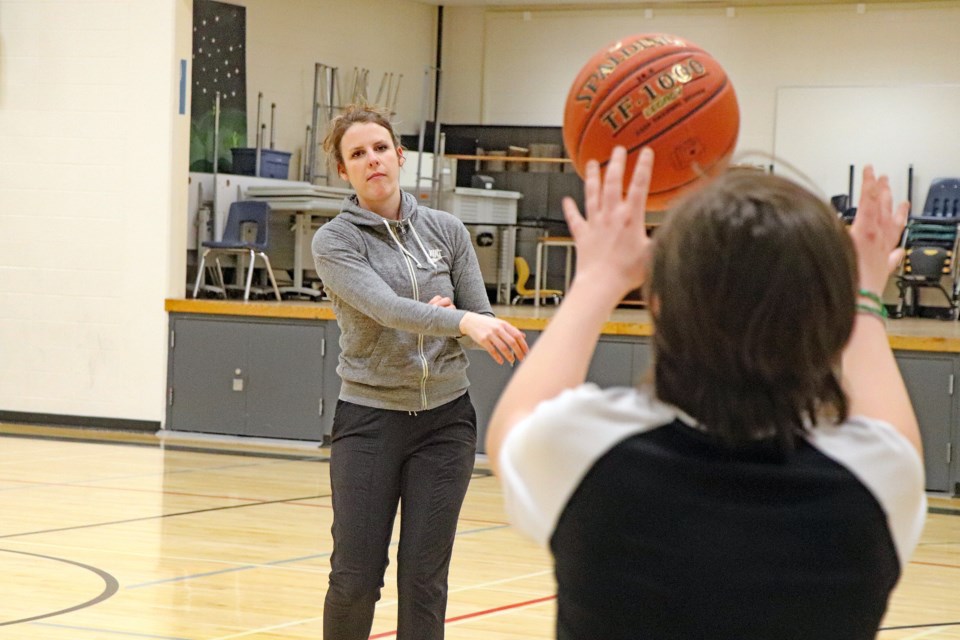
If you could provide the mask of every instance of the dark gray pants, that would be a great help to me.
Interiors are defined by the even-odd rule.
[[[398,640],[442,640],[447,597],[447,577],[458,517],[473,468],[476,449],[476,415],[467,393],[448,404],[412,415],[404,411],[376,409],[339,401],[333,423],[330,468],[334,518],[332,528],[334,546],[324,610],[324,640],[366,640],[370,634],[375,606],[380,594],[388,561],[388,549],[398,505],[402,503],[398,560]]]

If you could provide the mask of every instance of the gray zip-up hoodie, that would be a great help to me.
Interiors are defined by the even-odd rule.
[[[338,371],[342,381],[340,399],[375,408],[410,411],[433,409],[462,395],[469,385],[466,374],[468,362],[460,340],[459,322],[468,310],[493,316],[469,233],[460,220],[448,213],[420,206],[413,195],[401,192],[400,220],[394,222],[360,207],[356,195],[345,198],[340,213],[317,231],[311,244],[317,273],[331,299],[341,332]],[[425,304],[436,295],[450,297],[457,309]]]

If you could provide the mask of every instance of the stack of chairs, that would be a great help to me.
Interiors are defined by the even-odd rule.
[[[910,218],[904,233],[905,257],[901,271],[896,280],[899,296],[895,315],[899,317],[930,315],[956,319],[958,311],[958,270],[955,258],[958,247],[958,229],[960,225],[960,178],[938,178],[932,182],[921,214]],[[924,306],[920,304],[920,291],[925,288],[936,289],[942,293],[947,305],[938,311],[924,311]]]

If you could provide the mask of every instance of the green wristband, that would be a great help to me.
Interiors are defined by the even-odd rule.
[[[884,320],[886,319],[888,315],[884,306],[876,307],[864,304],[857,304],[856,307],[858,313],[866,313],[877,317]]]
[[[879,295],[871,291],[861,288],[857,292],[860,297],[870,300],[878,306],[875,308],[868,305],[857,304],[858,311],[861,311],[875,314],[884,319],[888,317],[886,307]]]
[[[871,291],[864,289],[858,289],[858,296],[868,299],[872,301],[882,308],[884,308],[884,304],[882,300],[879,295]]]

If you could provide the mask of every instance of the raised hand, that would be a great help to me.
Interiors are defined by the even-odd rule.
[[[654,159],[653,151],[645,147],[641,152],[624,196],[623,182],[627,153],[623,147],[617,147],[613,152],[601,184],[600,167],[596,161],[590,161],[586,168],[585,191],[586,219],[580,212],[575,202],[570,197],[563,200],[563,211],[577,250],[576,277],[611,286],[612,295],[621,297],[641,285],[646,277],[650,241],[645,229],[645,210]]]
[[[909,202],[901,202],[894,210],[892,194],[887,176],[876,177],[872,165],[864,167],[860,201],[850,230],[851,236],[856,249],[859,274],[859,284],[861,288],[879,295],[883,290],[889,276],[901,260],[904,251],[898,246],[909,212]]]

